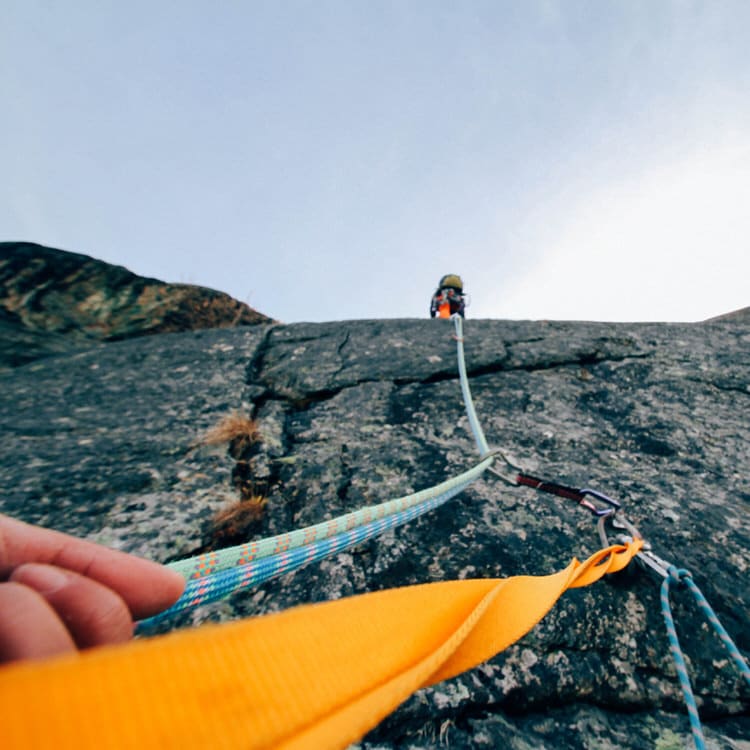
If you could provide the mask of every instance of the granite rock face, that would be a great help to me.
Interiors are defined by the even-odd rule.
[[[452,323],[444,321],[392,320],[290,325],[180,333],[118,342],[69,356],[49,357],[1,375],[0,427],[6,451],[0,458],[1,511],[163,561],[191,554],[212,542],[212,515],[235,498],[232,476],[240,462],[269,500],[257,536],[273,535],[434,484],[470,466],[477,457],[458,386]],[[660,556],[690,571],[744,654],[750,653],[750,486],[750,327],[742,318],[691,325],[466,321],[466,360],[477,411],[491,447],[502,447],[530,473],[580,487],[593,487],[617,499]],[[366,750],[433,747],[586,748],[680,748],[689,746],[688,726],[659,608],[657,577],[635,566],[611,580],[568,592],[533,632],[484,665],[413,696],[360,743]],[[346,553],[182,616],[173,627],[253,615],[388,587],[446,579],[550,573],[600,548],[593,518],[575,503],[507,485],[489,475],[433,513]],[[685,591],[674,594],[675,615],[711,749],[750,747],[750,693]],[[258,419],[263,441],[242,457],[198,445],[202,433],[234,409]]]
[[[0,371],[26,363],[41,357],[90,347],[93,342],[118,340],[151,334],[210,328],[253,325],[271,321],[246,305],[220,292],[192,285],[167,283],[135,275],[126,269],[85,256],[30,243],[0,242]]]

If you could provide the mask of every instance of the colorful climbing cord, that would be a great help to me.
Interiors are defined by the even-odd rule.
[[[492,459],[485,459],[471,469],[446,482],[417,494],[422,498],[421,502],[371,522],[362,524],[336,535],[265,557],[256,558],[244,564],[224,569],[206,576],[199,576],[189,579],[181,597],[173,606],[156,616],[140,622],[137,627],[139,633],[179,612],[226,597],[243,588],[259,584],[295,570],[301,567],[352,547],[408,522],[441,505],[462,491],[489,467]]]

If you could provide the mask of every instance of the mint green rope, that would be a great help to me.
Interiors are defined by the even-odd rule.
[[[401,511],[316,542],[229,568],[207,576],[191,578],[179,600],[170,609],[138,624],[138,631],[142,632],[177,613],[227,596],[245,587],[255,586],[306,565],[358,545],[381,534],[386,531],[406,523],[440,506],[465,489],[483,469],[489,467],[492,458],[482,460],[481,464],[456,478],[457,482],[443,483],[452,485],[449,489],[426,498],[420,503]]]
[[[272,537],[242,544],[171,563],[169,567],[190,579],[214,574],[224,570],[329,538],[374,521],[388,517],[450,492],[457,486],[472,482],[491,466],[494,457],[488,457],[472,468],[435,486],[373,506],[367,506],[358,510],[318,524]]]

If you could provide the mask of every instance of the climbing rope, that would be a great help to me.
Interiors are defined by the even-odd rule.
[[[30,747],[200,750],[205,747],[347,747],[418,688],[444,680],[490,658],[526,633],[568,588],[589,585],[605,574],[623,569],[634,555],[666,578],[661,592],[678,652],[679,647],[669,606],[669,582],[687,585],[749,682],[750,670],[688,573],[669,566],[652,553],[634,526],[631,537],[622,546],[605,546],[582,564],[575,560],[565,569],[549,576],[449,581],[377,592],[223,625],[189,630],[118,646],[95,649],[76,656],[13,665],[0,670],[0,702],[7,711],[0,725],[0,745],[11,750]],[[284,535],[172,565],[191,577],[192,599],[186,606],[202,603],[200,586],[234,590],[248,580],[259,582],[355,544],[424,513],[457,494],[488,469],[512,485],[529,487],[575,501],[599,518],[600,535],[606,540],[605,521],[614,521],[621,505],[604,494],[531,477],[513,465],[500,450],[489,450],[474,409],[463,360],[462,321],[455,317],[463,398],[480,455],[478,465],[433,488]],[[498,455],[518,473],[509,477],[490,468]],[[309,674],[317,676],[315,690],[309,689]]]
[[[669,583],[681,582],[690,590],[709,623],[713,628],[729,653],[746,682],[750,685],[750,668],[736,645],[733,641],[703,594],[695,583],[689,571],[669,566],[670,575],[662,585],[662,591],[666,593],[662,595],[662,603],[664,600],[664,596],[668,594]]]
[[[690,723],[692,735],[696,750],[705,750],[706,747],[697,705],[692,689],[685,660],[677,634],[670,604],[670,585],[685,586],[691,591],[703,613],[716,632],[746,681],[750,686],[750,668],[737,647],[723,626],[712,608],[694,581],[690,572],[684,569],[678,569],[670,565],[661,585],[660,592],[661,611],[665,622],[670,648],[683,694]]]
[[[463,319],[456,314],[454,321],[459,376],[462,395],[469,422],[481,459],[476,466],[440,484],[409,495],[355,511],[318,524],[272,537],[242,544],[171,563],[170,567],[189,580],[182,596],[171,608],[148,620],[137,623],[139,632],[188,609],[224,598],[243,588],[257,585],[354,546],[408,522],[441,505],[462,491],[488,469],[503,479],[508,479],[491,467],[496,456],[500,455],[510,464],[501,450],[490,450],[477,415],[469,385],[464,353]],[[519,473],[514,483],[531,485],[534,480],[538,489],[573,499],[596,510],[585,497],[589,495],[605,500],[612,506],[619,507],[614,501],[592,490],[577,490]]]
[[[643,545],[639,539],[600,550],[583,563],[573,560],[566,569],[547,576],[448,581],[377,592],[213,627],[207,626],[55,660],[15,665],[0,671],[0,701],[9,712],[0,725],[0,744],[10,750],[29,747],[199,750],[207,746],[262,748],[346,748],[420,687],[439,682],[483,662],[524,635],[568,588],[590,585],[605,574],[623,569]],[[337,552],[425,513],[462,491],[492,465],[499,452],[489,451],[471,401],[459,334],[459,357],[463,393],[481,459],[474,467],[434,487],[311,527],[172,565],[190,578],[183,604],[190,607]],[[580,502],[589,496],[573,490],[568,494]],[[308,675],[316,675],[315,691],[309,689]]]
[[[518,466],[500,448],[490,449],[478,418],[469,385],[464,352],[463,319],[457,314],[454,320],[460,386],[469,423],[481,460],[476,466],[436,486],[377,505],[366,507],[319,524],[269,538],[171,563],[171,567],[189,579],[185,591],[178,602],[160,615],[137,624],[141,631],[184,610],[225,597],[244,587],[256,585],[362,543],[390,529],[402,525],[439,506],[462,491],[487,470],[510,485],[527,487],[577,502],[599,519],[599,534],[605,547],[609,544],[604,527],[605,521],[617,518],[621,528],[626,528],[633,533],[626,541],[644,540],[636,528],[623,517],[620,502],[594,489],[573,487],[531,475]],[[697,750],[705,748],[698,712],[669,606],[669,583],[683,583],[689,587],[745,677],[750,683],[750,671],[742,656],[686,570],[678,571],[653,553],[648,542],[643,544],[635,559],[664,577],[661,592],[662,610],[686,705]],[[498,458],[504,462],[506,471],[499,470],[493,465]]]
[[[458,493],[479,476],[491,465],[491,460],[483,460],[475,467],[432,487],[376,505],[367,506],[355,511],[318,524],[256,541],[246,543],[170,563],[168,566],[188,579],[204,577],[237,566],[242,566],[253,561],[315,543],[392,515],[396,515],[416,506],[421,506],[437,497],[446,495],[446,500]]]
[[[490,450],[478,418],[471,393],[465,361],[462,316],[454,315],[458,370],[462,395],[468,419],[481,459],[476,466],[440,484],[409,495],[355,511],[318,524],[272,537],[242,544],[171,563],[170,567],[189,580],[182,595],[171,608],[150,619],[138,623],[137,631],[142,632],[182,611],[227,597],[240,589],[257,585],[352,547],[408,522],[441,505],[462,491],[487,470],[509,483],[534,487],[539,490],[577,501],[597,516],[606,515],[620,507],[617,502],[594,490],[573,488],[553,482],[544,481],[523,472],[510,461],[501,449]],[[492,467],[498,456],[518,472],[512,479]],[[606,507],[599,508],[588,498],[595,498],[606,503]]]
[[[460,384],[465,407],[471,430],[476,442],[479,453],[482,457],[489,453],[489,447],[477,416],[469,386],[465,362],[463,328],[463,318],[459,315],[454,315],[455,339],[457,343],[457,355]]]
[[[474,408],[463,359],[463,341],[462,318],[456,315],[454,319],[457,341],[461,386],[470,426],[481,455],[500,457],[512,473],[500,471],[493,466],[488,471],[511,486],[525,486],[543,492],[574,501],[591,512],[598,520],[599,534],[604,548],[610,544],[604,529],[605,521],[617,521],[621,527],[631,531],[631,536],[621,536],[619,540],[625,542],[644,539],[639,532],[621,513],[621,504],[603,493],[589,488],[576,488],[552,481],[544,480],[527,473],[513,462],[502,449],[489,450]],[[644,543],[636,558],[641,564],[662,576],[664,580],[661,587],[661,606],[667,630],[671,652],[675,662],[687,709],[696,750],[705,750],[705,744],[696,702],[692,690],[684,659],[676,632],[669,603],[669,584],[686,585],[692,592],[705,615],[719,636],[746,680],[750,683],[750,669],[739,650],[698,588],[688,571],[677,569],[657,556],[648,543]]]
[[[161,613],[138,624],[138,633],[182,611],[223,598],[243,588],[264,582],[359,544],[406,523],[443,504],[462,491],[488,468],[492,462],[489,457],[467,471],[434,487],[394,501],[367,509],[373,514],[383,513],[383,507],[395,507],[393,503],[406,505],[403,509],[363,524],[361,512],[331,520],[331,522],[259,542],[269,542],[248,561],[229,568],[227,560],[235,557],[237,552],[221,561],[223,568],[210,574],[201,573],[211,562],[209,558],[202,570],[196,570],[189,580],[181,597],[173,606]],[[348,516],[351,526],[348,530],[304,544],[298,540],[313,537],[313,532],[323,534],[329,524],[335,529]],[[293,548],[283,545],[290,544],[293,535],[297,546]],[[284,551],[269,555],[271,549]],[[413,503],[415,496],[420,502]],[[359,525],[354,525],[355,520],[359,520]]]
[[[481,457],[500,458],[512,471],[511,475],[499,470],[493,465],[489,467],[489,472],[511,486],[526,486],[544,492],[575,501],[598,517],[611,515],[621,507],[619,502],[596,490],[589,488],[575,488],[559,483],[538,478],[527,473],[510,459],[505,451],[499,448],[490,449],[477,416],[469,385],[464,352],[463,319],[458,315],[453,316],[457,346],[458,367],[461,389],[470,427]],[[598,506],[591,500],[599,500],[604,506]]]

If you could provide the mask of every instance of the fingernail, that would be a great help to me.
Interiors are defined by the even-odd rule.
[[[11,580],[21,583],[33,589],[43,595],[50,595],[55,593],[61,589],[69,583],[70,579],[66,572],[53,566],[47,565],[30,563],[21,566],[11,575]]]

